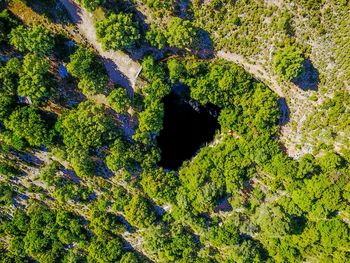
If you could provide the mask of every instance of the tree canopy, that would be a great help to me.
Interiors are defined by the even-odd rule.
[[[166,35],[168,43],[171,47],[186,48],[191,48],[194,46],[197,35],[197,31],[190,21],[188,20],[182,20],[181,18],[177,17],[173,17],[169,22],[167,28]]]
[[[274,56],[273,64],[274,68],[278,75],[284,79],[289,81],[295,79],[302,73],[303,69],[303,63],[305,59],[304,59],[302,51],[301,51],[297,48],[293,46],[286,46],[285,48],[278,50]]]
[[[5,121],[5,125],[7,129],[11,130],[13,132],[12,136],[25,139],[32,146],[37,146],[37,147],[50,142],[50,137],[47,123],[45,121],[41,115],[38,110],[30,106],[25,106],[27,107],[22,107],[17,109],[10,115],[9,119]]]
[[[107,18],[96,23],[96,27],[97,37],[100,42],[105,50],[112,49],[117,50],[130,48],[135,45],[138,40],[140,39],[140,35],[137,23],[133,21],[131,14],[118,13],[120,14],[110,14]]]
[[[40,26],[35,27],[31,28],[26,28],[23,26],[19,26],[12,30],[10,34],[10,43],[15,46],[18,50],[22,51],[27,51],[39,54],[46,54],[52,51],[55,44],[54,39],[50,32],[44,28]]]

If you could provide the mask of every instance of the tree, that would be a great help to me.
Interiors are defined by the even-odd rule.
[[[165,79],[166,74],[164,69],[160,63],[156,62],[152,56],[149,56],[145,57],[142,63],[142,73],[149,81],[153,81],[158,79],[163,80]]]
[[[151,226],[156,220],[156,215],[154,210],[152,206],[147,199],[139,195],[134,195],[129,204],[124,207],[124,211],[126,220],[131,224],[136,226],[139,228],[143,228]]]
[[[161,30],[157,28],[155,24],[152,24],[150,27],[150,32],[149,30],[146,34],[146,40],[153,46],[159,49],[161,49],[165,48],[167,43],[167,39],[164,34]]]
[[[161,262],[203,262],[201,261],[196,261],[197,257],[198,246],[198,242],[196,242],[194,237],[185,227],[180,224],[172,224],[170,228],[171,229],[167,228],[163,225],[159,225],[155,227],[151,227],[145,234],[144,238],[145,242],[145,247],[154,254],[157,259]]]
[[[107,50],[110,49],[116,50],[123,49],[131,48],[141,37],[139,31],[137,23],[132,20],[132,14],[118,13],[120,14],[110,14],[107,18],[96,23],[96,27],[97,39],[102,43],[103,49]]]
[[[169,77],[172,83],[174,83],[181,80],[182,78],[183,80],[186,72],[186,69],[182,62],[175,59],[172,59],[167,62],[167,64],[169,72]]]
[[[100,60],[92,51],[79,47],[74,54],[70,55],[70,61],[67,65],[67,69],[70,74],[80,80],[78,87],[82,90],[84,94],[89,95],[95,94],[104,90],[108,80],[105,70]]]
[[[254,240],[250,240],[248,239],[243,241],[240,245],[229,251],[229,252],[225,258],[224,262],[226,263],[232,262],[243,263],[247,262],[256,263],[265,262],[266,260],[265,252],[261,244]]]
[[[88,262],[107,263],[119,262],[118,261],[122,254],[122,248],[123,244],[119,238],[110,238],[106,237],[104,238],[94,238],[90,243],[88,247]]]
[[[288,46],[286,47],[278,50],[274,56],[273,65],[274,69],[277,73],[279,76],[288,81],[295,79],[303,72],[303,67],[304,59],[302,51],[297,48],[294,46]]]
[[[107,98],[107,101],[108,103],[115,112],[120,113],[126,113],[131,103],[131,100],[129,96],[128,95],[126,90],[120,87],[118,87],[111,92]]]
[[[34,102],[36,102],[46,95],[48,91],[49,81],[47,74],[50,66],[48,60],[35,54],[28,54],[24,57],[22,70],[19,75],[20,75],[19,83],[18,88],[18,94],[23,97],[27,96]]]
[[[5,9],[0,12],[0,42],[7,40],[11,31],[11,29],[18,25],[18,21],[16,21],[13,17],[8,11],[9,10]]]
[[[158,100],[159,101],[171,92],[171,87],[163,81],[160,79],[156,79],[151,83],[145,86],[142,91],[145,93],[146,97],[145,101],[146,105],[150,104],[153,102]]]
[[[5,92],[8,94],[14,95],[15,94],[17,90],[19,74],[22,68],[22,62],[17,58],[13,58],[9,60],[8,60],[5,66],[1,67],[0,65],[0,90]]]
[[[5,125],[7,129],[11,130],[13,132],[13,136],[16,136],[20,138],[24,138],[32,146],[40,146],[46,144],[50,142],[50,137],[47,125],[37,110],[30,106],[26,106],[18,109],[11,114],[8,120],[5,121]]]
[[[0,92],[0,121],[2,121],[9,117],[9,116],[16,105],[16,100],[14,96],[13,95],[9,95],[3,92]]]
[[[0,185],[0,204],[3,206],[10,206],[12,203],[13,205],[13,198],[17,195],[12,186],[4,182],[1,182]]]
[[[78,0],[83,6],[85,8],[89,11],[93,11],[98,7],[102,5],[107,1],[104,0]]]
[[[109,169],[113,171],[113,172],[117,172],[122,169],[129,171],[130,170],[135,170],[137,163],[134,158],[135,156],[135,152],[141,152],[132,145],[132,144],[121,138],[117,138],[110,149],[110,153],[106,158],[106,163]]]
[[[126,252],[122,257],[120,261],[120,263],[140,263],[142,262],[136,253],[130,252]]]
[[[158,134],[163,127],[164,108],[164,104],[159,101],[155,101],[150,103],[145,110],[140,113],[139,118],[139,125],[137,130],[133,138],[135,140],[146,144],[150,142],[153,136],[154,135]]]
[[[190,21],[186,20],[182,20],[181,18],[177,17],[172,17],[168,24],[166,35],[168,43],[171,47],[186,48],[192,48],[194,44],[195,40],[197,36],[197,32],[195,28]]]
[[[99,147],[112,136],[113,122],[108,116],[106,116],[104,107],[100,105],[96,105],[89,101],[80,103],[77,108],[72,110],[61,116],[55,128],[61,133],[64,142],[70,151],[84,151]]]
[[[16,47],[20,51],[27,51],[39,54],[46,54],[50,52],[53,48],[55,43],[53,38],[49,31],[44,28],[40,26],[35,27],[31,28],[26,28],[23,26],[19,26],[12,30],[10,34],[10,43]]]
[[[164,202],[171,202],[171,203],[175,202],[176,196],[176,191],[179,184],[178,178],[174,172],[166,172],[161,168],[157,169],[147,170],[142,173],[141,180],[141,184],[146,193],[152,198],[158,199]]]
[[[265,235],[276,238],[279,238],[286,235],[290,233],[291,229],[291,221],[289,216],[278,206],[270,207],[266,206],[261,206],[258,212],[256,221]]]
[[[212,226],[211,226],[206,234],[206,236],[209,240],[212,245],[216,247],[221,246],[230,246],[238,244],[239,240],[239,232],[236,225],[232,222],[229,221],[231,220],[227,220],[227,222],[220,224]]]

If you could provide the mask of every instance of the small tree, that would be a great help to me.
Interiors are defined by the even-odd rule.
[[[274,57],[273,65],[274,69],[278,74],[278,75],[284,79],[289,81],[297,78],[303,71],[303,65],[304,59],[302,51],[293,46],[288,46],[284,48],[277,51]]]
[[[63,137],[63,141],[70,151],[74,150],[78,150],[79,152],[83,152],[83,150],[88,150],[93,147],[95,148],[102,146],[103,142],[107,140],[113,126],[111,119],[105,115],[104,108],[101,106],[95,105],[88,101],[79,104],[77,109],[72,110],[66,114],[61,116],[56,127]]]
[[[150,32],[149,30],[146,34],[146,38],[149,43],[153,46],[158,48],[159,49],[164,49],[167,43],[167,40],[163,32],[157,28],[153,23],[150,27]]]
[[[118,13],[120,14],[112,14],[107,18],[99,22],[97,22],[96,27],[97,36],[98,40],[102,43],[103,49],[107,50],[110,49],[117,50],[129,48],[133,46],[141,37],[139,31],[137,23],[132,20],[132,15],[130,14]]]
[[[135,195],[131,200],[130,202],[124,209],[126,220],[132,224],[140,228],[148,227],[154,223],[156,219],[156,215],[154,210],[152,206],[147,199],[144,198],[138,195]]]
[[[152,138],[152,135],[154,135],[158,134],[163,127],[164,108],[164,104],[159,101],[154,101],[143,111],[140,113],[139,120],[139,126],[133,138],[135,140],[146,144],[150,142]]]
[[[79,48],[74,54],[70,56],[70,61],[67,66],[68,72],[74,77],[78,78],[80,81],[78,85],[79,89],[81,89],[84,94],[88,95],[92,95],[97,93],[103,91],[108,81],[105,70],[101,62],[97,56],[91,51],[83,48]]]
[[[105,3],[107,1],[103,0],[78,0],[82,5],[85,8],[89,11],[93,11],[98,7]]]
[[[0,120],[4,120],[5,119],[9,116],[16,104],[16,101],[13,95],[9,95],[5,93],[0,91]]]
[[[19,73],[21,70],[22,66],[22,62],[17,58],[13,58],[9,60],[8,60],[5,66],[1,67],[0,65],[0,89],[5,92],[9,94],[15,94],[18,84]]]
[[[186,20],[182,20],[182,19],[178,17],[173,17],[170,21],[167,28],[167,32],[166,34],[168,41],[169,45],[173,47],[184,48],[192,48],[194,44],[195,39],[197,35],[197,32],[195,28],[190,21]]]
[[[40,146],[49,142],[49,134],[48,129],[46,124],[37,110],[29,106],[23,107],[13,112],[9,118],[9,120],[5,121],[5,127],[13,132],[13,136],[17,136],[17,137],[26,139],[31,146]]]
[[[40,56],[33,54],[27,54],[24,59],[23,64],[22,71],[20,72],[20,76],[18,88],[18,95],[25,97],[25,96],[30,97],[33,101],[37,101],[47,94],[47,88],[49,85],[49,81],[47,75],[50,66],[48,60]]]
[[[127,94],[126,90],[122,88],[119,87],[111,92],[107,98],[107,101],[111,108],[118,113],[125,113],[130,105],[131,104],[131,100]]]
[[[169,72],[169,76],[172,83],[176,82],[182,79],[183,78],[184,80],[184,76],[186,72],[186,69],[184,65],[179,61],[175,59],[170,59],[167,64],[168,66]]]
[[[164,69],[160,63],[156,62],[152,56],[149,56],[145,57],[142,63],[142,73],[149,81],[153,81],[158,79],[162,80],[165,78],[166,74]]]
[[[153,83],[147,85],[143,88],[143,92],[146,96],[146,104],[149,104],[153,102],[153,101],[160,100],[171,92],[171,87],[166,83],[160,79],[156,79],[156,80],[152,82]]]
[[[12,30],[10,34],[10,43],[15,46],[18,50],[23,51],[28,51],[40,54],[45,54],[49,52],[53,49],[54,45],[54,40],[49,31],[44,28],[40,26],[31,28],[26,28],[23,26],[19,26]]]

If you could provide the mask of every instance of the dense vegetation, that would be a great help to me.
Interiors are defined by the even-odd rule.
[[[333,26],[332,12],[341,15],[349,11],[350,1],[335,1],[301,0],[266,6],[263,1],[221,1],[178,3],[171,1],[122,1],[117,5],[112,1],[77,1],[96,22],[96,38],[106,52],[118,52],[139,61],[143,68],[135,85],[117,85],[108,76],[108,67],[96,49],[85,40],[79,42],[69,31],[72,27],[76,35],[81,34],[72,22],[52,19],[45,10],[65,10],[59,1],[51,0],[46,3],[36,1],[10,1],[0,4],[0,94],[0,262],[120,262],[124,263],[137,262],[350,262],[350,182],[349,121],[348,58],[340,59],[349,43],[348,26],[340,22]],[[159,165],[162,153],[156,140],[162,130],[165,113],[165,98],[174,91],[183,102],[198,110],[199,106],[217,109],[219,128],[212,142],[204,145],[175,172]],[[281,140],[284,130],[280,123],[285,114],[279,96],[274,91],[285,92],[288,106],[307,95],[306,102],[316,106],[317,112],[304,113],[305,131],[318,142],[310,152],[294,158],[289,157]],[[330,48],[334,55],[331,60],[341,73],[330,75],[322,61],[318,60],[306,40],[316,37],[321,44],[325,35],[345,50],[341,53],[336,46]],[[232,52],[233,57],[248,56],[257,60],[246,67],[215,57],[206,60],[213,49]],[[308,90],[302,86],[313,82],[306,78],[316,72],[320,89]],[[25,14],[29,10],[41,19],[33,21]],[[305,35],[303,22],[314,35]],[[274,78],[260,80],[256,76],[270,75]]]

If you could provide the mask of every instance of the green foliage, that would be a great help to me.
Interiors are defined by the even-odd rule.
[[[21,61],[17,58],[13,58],[13,59],[8,60],[5,66],[0,67],[0,87],[1,91],[3,91],[9,94],[13,95],[16,91],[18,83],[19,73],[21,71],[22,65]]]
[[[3,206],[9,206],[13,204],[13,200],[16,195],[17,195],[13,187],[10,185],[4,182],[1,182],[0,185],[0,204]]]
[[[38,206],[30,207],[28,213],[16,210],[13,217],[7,226],[6,230],[11,237],[10,248],[10,252],[24,259],[26,255],[27,255],[39,262],[54,262],[63,257],[65,251],[64,246],[71,246],[80,241],[86,240],[86,236],[83,228],[81,225],[81,219],[72,214],[65,211],[63,211],[56,213],[43,206],[36,205]]]
[[[252,135],[254,136],[263,134],[273,136],[277,133],[280,114],[278,107],[278,101],[277,96],[272,93],[267,87],[260,83],[255,85],[255,90],[240,99],[235,101],[235,107],[231,108],[227,108],[222,111],[219,117],[219,122],[222,128],[235,131],[242,135],[248,137]]]
[[[0,162],[0,175],[1,175],[7,178],[16,177],[20,175],[21,175],[21,171],[16,168],[12,165],[11,164],[4,161],[5,162]]]
[[[252,89],[252,85],[254,82],[253,78],[249,75],[241,68],[234,64],[221,61],[208,65],[189,61],[187,67],[188,68],[197,68],[197,75],[196,71],[192,72],[188,69],[189,74],[195,74],[194,77],[190,77],[185,81],[189,84],[191,91],[191,97],[199,101],[203,104],[210,102],[221,107],[228,107],[234,104],[236,97],[247,93]]]
[[[146,3],[148,7],[155,9],[169,9],[173,3],[172,0],[146,0]]]
[[[110,154],[106,158],[106,163],[109,169],[116,173],[122,171],[133,172],[137,171],[142,164],[147,162],[149,158],[153,162],[157,162],[158,158],[155,153],[146,151],[147,149],[138,144],[131,143],[122,138],[117,138],[112,145],[110,149]]]
[[[6,41],[9,39],[7,39],[12,28],[14,28],[18,23],[11,15],[8,11],[8,10],[5,9],[0,12],[0,42]]]
[[[24,58],[23,63],[22,70],[19,75],[20,77],[19,81],[18,90],[17,90],[19,95],[25,97],[25,96],[29,97],[32,101],[36,102],[48,94],[48,89],[50,85],[50,81],[48,77],[48,72],[50,65],[47,59],[34,54],[27,54]]]
[[[183,226],[174,224],[168,231],[164,226],[160,225],[156,227],[152,227],[150,230],[145,233],[145,245],[147,249],[151,251],[160,262],[193,262],[193,259],[196,258],[197,244],[194,239],[194,236]]]
[[[239,240],[239,232],[236,225],[232,222],[228,221],[229,222],[222,223],[217,225],[211,226],[205,236],[210,242],[210,244],[216,247],[225,246],[230,246],[238,244]]]
[[[80,2],[84,8],[85,8],[89,11],[93,11],[97,8],[102,5],[107,1],[104,0],[78,0],[78,2]]]
[[[266,256],[264,255],[264,251],[259,243],[248,239],[249,240],[244,240],[240,245],[231,250],[225,258],[224,262],[240,262],[238,263],[249,262],[255,263],[262,262],[266,262]]]
[[[261,229],[265,234],[266,236],[275,237],[273,238],[282,237],[290,233],[291,224],[290,219],[280,208],[281,207],[269,207],[261,206],[259,211],[256,213],[258,213],[258,217],[256,221],[259,225]]]
[[[39,112],[39,111],[29,106],[25,106],[27,107],[22,107],[17,109],[10,115],[9,119],[5,121],[5,127],[13,132],[12,136],[25,139],[32,146],[36,146],[38,147],[44,144],[48,144],[51,140],[47,124],[46,123]]]
[[[124,223],[122,222],[120,218],[115,215],[115,214],[104,211],[106,207],[102,208],[93,208],[93,209],[90,216],[90,227],[98,238],[103,239],[110,235],[119,234],[123,233],[126,231]],[[102,205],[104,205],[103,202]]]
[[[120,186],[116,186],[113,190],[113,197],[114,201],[113,205],[113,209],[117,211],[124,211],[124,207],[129,203],[131,199],[131,195],[128,193],[126,189]]]
[[[47,186],[55,188],[54,189],[52,194],[60,203],[64,203],[70,200],[76,202],[80,202],[84,203],[89,201],[92,194],[92,192],[86,187],[75,182],[71,178],[63,177],[63,172],[60,172],[60,167],[58,163],[54,162],[42,169],[40,175],[40,179],[47,184]]]
[[[158,169],[155,169],[143,171],[141,178],[141,184],[145,192],[152,198],[158,200],[162,202],[171,202],[171,203],[175,201],[176,194],[176,190],[179,184],[178,178],[174,172],[166,172],[162,168]]]
[[[10,34],[10,43],[16,47],[20,51],[27,51],[39,54],[46,54],[52,51],[55,43],[53,37],[48,30],[40,26],[31,28],[26,28],[23,26],[19,26],[12,30]]]
[[[3,92],[0,92],[0,120],[2,121],[8,118],[15,107],[16,105],[16,101],[15,97],[7,94]]]
[[[194,209],[200,212],[208,211],[213,211],[221,198],[223,197],[225,188],[228,193],[234,193],[242,188],[243,184],[251,175],[254,169],[251,169],[251,161],[244,158],[237,144],[233,139],[230,138],[215,147],[206,147],[202,148],[196,157],[192,162],[185,162],[179,172],[179,178],[186,194],[188,200]]]
[[[128,95],[126,90],[120,87],[118,87],[111,92],[107,98],[107,101],[111,108],[118,113],[126,113],[129,107],[130,107],[131,101],[130,97]]]
[[[288,46],[284,48],[279,50],[278,50],[274,56],[273,66],[278,75],[284,79],[289,81],[295,79],[302,73],[303,69],[303,64],[304,60],[303,53],[297,48],[293,46]]]
[[[122,250],[121,249],[123,244],[119,238],[108,239],[104,238],[96,238],[91,241],[88,248],[88,261],[91,262],[105,263],[106,262],[115,262],[120,258],[122,254]]]
[[[120,263],[140,263],[142,262],[140,258],[139,259],[138,255],[132,252],[126,252],[122,257],[120,261]]]
[[[107,84],[108,79],[104,68],[101,62],[97,56],[91,51],[80,47],[75,53],[70,56],[70,61],[67,65],[67,69],[70,74],[80,80],[78,87],[82,90],[84,94],[88,95],[92,95],[103,91]]]
[[[139,125],[137,130],[133,138],[135,141],[140,142],[146,144],[152,141],[152,140],[160,131],[163,127],[164,108],[164,104],[158,101],[154,101],[149,104],[146,109],[139,114]]]
[[[167,64],[169,72],[169,77],[172,83],[174,83],[183,79],[184,75],[186,72],[185,66],[179,61],[175,59],[172,59],[167,62]]]
[[[137,23],[132,20],[132,14],[118,13],[120,14],[110,14],[107,18],[96,23],[96,27],[97,39],[101,42],[104,49],[106,50],[111,49],[115,50],[124,49],[130,48],[135,45],[140,38],[141,37],[139,31]]]
[[[145,57],[142,63],[142,73],[149,81],[153,81],[158,79],[163,80],[165,77],[165,71],[161,64],[155,61],[152,56],[148,56],[146,57]]]
[[[91,102],[87,101],[86,102],[80,103],[77,108],[72,110],[61,116],[57,125],[57,130],[61,133],[64,142],[67,148],[77,154],[79,153],[75,151],[80,151],[89,150],[93,148],[101,147],[112,135],[113,123],[110,117],[106,116],[104,107],[100,105],[96,105]]]
[[[154,209],[149,201],[143,197],[139,195],[134,195],[131,200],[129,204],[124,207],[124,211],[126,220],[131,224],[139,228],[143,228],[151,226],[156,220],[156,215]]]
[[[163,31],[159,30],[153,23],[150,27],[150,29],[146,34],[146,40],[153,46],[159,49],[162,49],[166,47],[167,43],[167,39]]]
[[[168,84],[164,83],[161,79],[157,79],[151,83],[146,85],[143,89],[142,91],[146,96],[145,100],[146,106],[147,106],[153,102],[155,101],[159,101],[164,97],[170,93],[171,89],[171,88]]]
[[[186,48],[193,48],[194,46],[197,35],[197,31],[190,21],[186,20],[182,20],[181,18],[177,17],[172,17],[168,24],[166,35],[168,43],[171,47]]]

